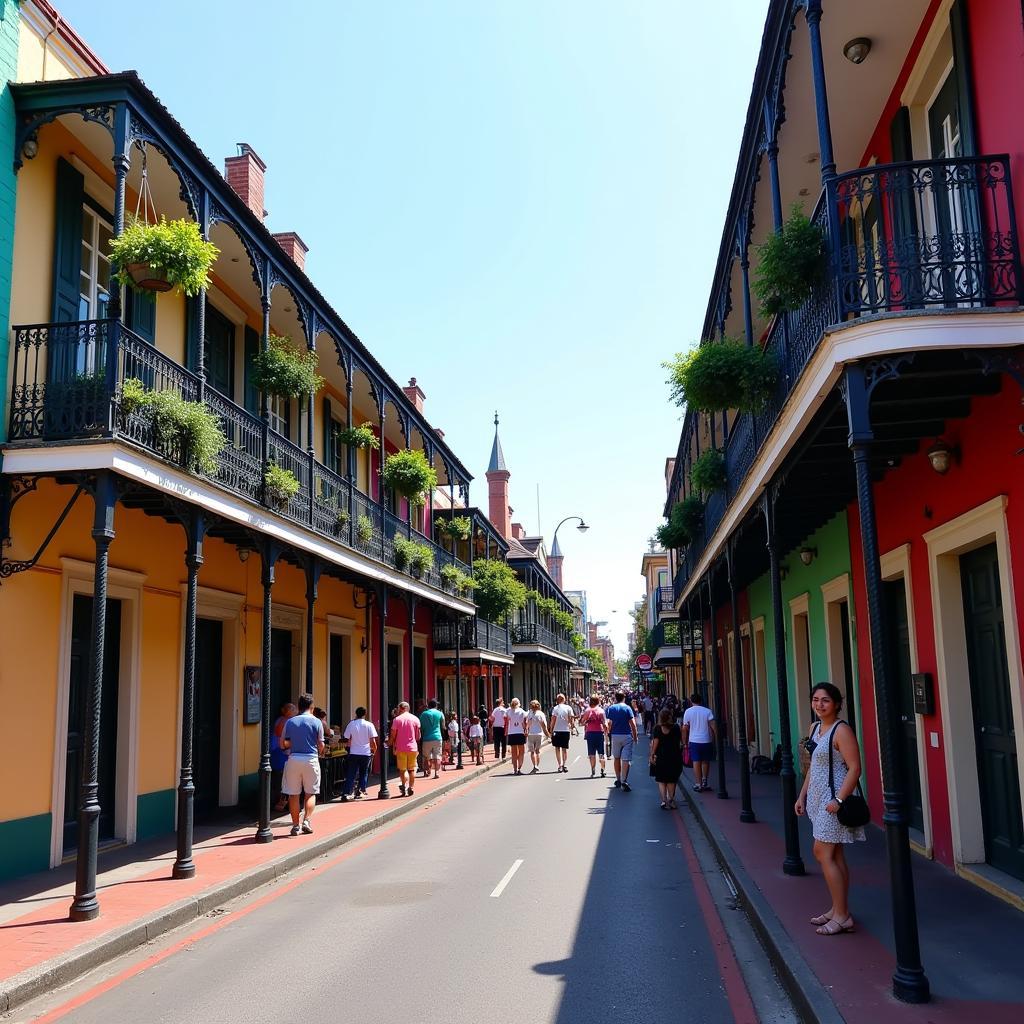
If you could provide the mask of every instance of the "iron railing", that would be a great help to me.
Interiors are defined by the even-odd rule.
[[[510,633],[513,644],[526,645],[540,645],[576,658],[575,648],[569,639],[539,623],[529,622],[510,626]]]
[[[459,629],[460,643],[462,650],[481,650],[508,655],[511,651],[511,644],[508,627],[491,622],[479,616],[463,620],[458,628],[452,621],[438,621],[434,623],[433,632],[435,650],[454,651],[456,644],[456,629]]]
[[[658,587],[656,591],[656,607],[658,613],[674,611],[674,593],[672,587]]]

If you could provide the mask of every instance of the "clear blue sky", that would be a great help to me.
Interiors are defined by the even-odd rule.
[[[497,408],[511,480],[511,502],[528,532],[546,534],[566,515],[581,514],[593,527],[586,535],[562,528],[566,587],[587,589],[593,618],[606,620],[617,649],[624,648],[628,610],[641,593],[640,560],[664,504],[663,462],[677,447],[680,415],[668,402],[661,362],[696,339],[702,323],[768,0],[431,0],[386,2],[227,0],[172,6],[112,0],[58,0],[58,7],[113,70],[136,69],[218,166],[240,140],[250,143],[268,164],[266,202],[271,230],[297,230],[310,247],[306,270],[399,384],[415,374],[427,396],[425,412],[475,476],[470,498],[486,507],[486,466]]]

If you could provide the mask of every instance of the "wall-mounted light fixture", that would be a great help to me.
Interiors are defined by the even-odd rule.
[[[848,41],[843,48],[843,53],[847,60],[856,65],[860,65],[868,56],[872,47],[872,43],[870,39],[866,37],[857,37]]]
[[[237,548],[237,554],[239,559],[243,564],[246,563],[252,551],[247,546],[241,546]]]
[[[37,139],[31,135],[24,142],[22,146],[22,154],[24,158],[29,160],[33,159],[37,156],[39,147]]]
[[[799,555],[802,565],[809,566],[817,555],[817,548],[805,546],[800,549]]]
[[[949,470],[954,460],[959,463],[960,459],[960,451],[959,446],[952,446],[940,438],[927,451],[927,457],[934,471],[941,475],[945,475]]]

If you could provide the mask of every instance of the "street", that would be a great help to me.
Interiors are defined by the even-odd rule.
[[[63,1019],[77,1022],[146,1020],[161,1024],[189,1021],[259,1022],[328,1017],[370,1021],[494,1022],[541,1021],[573,1024],[619,1018],[655,1020],[684,1019],[712,1024],[796,1021],[741,911],[733,909],[731,892],[685,810],[673,815],[660,810],[646,764],[646,739],[640,738],[631,794],[612,788],[613,777],[590,779],[582,737],[572,740],[568,775],[557,775],[550,747],[544,749],[541,775],[513,777],[505,766],[442,801],[226,908],[199,926],[190,925],[15,1013],[18,1021]]]

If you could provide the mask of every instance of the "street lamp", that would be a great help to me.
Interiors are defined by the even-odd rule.
[[[586,524],[582,517],[576,516],[569,516],[562,520],[555,528],[552,540],[552,549],[556,547],[557,533],[561,526],[570,521],[574,520],[578,520],[579,524],[576,528],[581,533],[585,533],[590,527]]]

